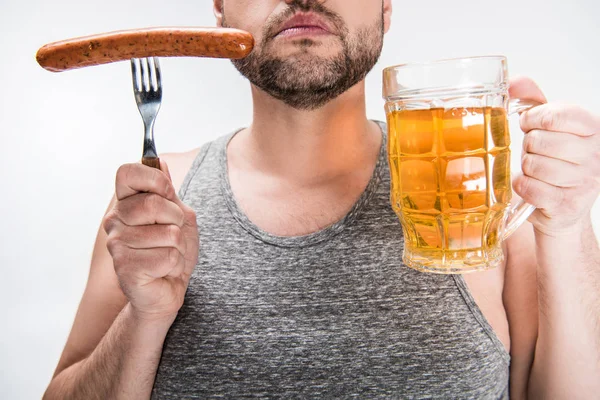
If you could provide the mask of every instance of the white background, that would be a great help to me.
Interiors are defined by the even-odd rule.
[[[213,26],[212,1],[105,0],[101,2],[74,0],[0,0],[0,110],[1,214],[2,218],[0,262],[2,269],[0,300],[0,399],[31,399],[40,398],[52,374],[69,331],[86,279],[96,232],[113,191],[115,173],[119,165],[140,160],[143,125],[133,99],[129,63],[120,63],[53,75],[37,66],[34,57],[37,48],[46,43],[71,37],[126,28],[168,25]],[[600,7],[596,0],[465,1],[396,1],[391,32],[387,35],[383,55],[368,79],[368,116],[384,120],[381,96],[381,68],[396,63],[475,55],[502,54],[508,56],[511,74],[528,75],[536,79],[551,101],[573,102],[600,113],[600,47]],[[155,128],[159,153],[188,150],[249,123],[251,115],[249,86],[227,60],[191,59],[163,59],[164,90],[163,105]],[[599,228],[598,202],[594,211],[595,227]]]

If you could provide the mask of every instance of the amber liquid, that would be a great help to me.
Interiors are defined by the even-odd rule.
[[[465,108],[392,111],[387,115],[389,134],[388,152],[392,180],[391,185],[391,200],[394,210],[401,220],[405,236],[404,262],[411,267],[429,272],[456,273],[492,268],[502,260],[501,237],[506,211],[512,194],[510,172],[510,139],[506,112],[505,108],[480,107]]]

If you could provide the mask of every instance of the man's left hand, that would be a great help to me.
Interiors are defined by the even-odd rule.
[[[520,114],[520,127],[526,134],[523,144],[522,167],[523,175],[515,179],[513,186],[516,192],[527,202],[538,208],[529,219],[537,231],[547,235],[556,236],[570,233],[589,223],[591,209],[600,192],[600,117],[577,106],[547,103],[544,95],[537,85],[529,78],[515,78],[510,81],[510,97],[533,100],[545,103]]]

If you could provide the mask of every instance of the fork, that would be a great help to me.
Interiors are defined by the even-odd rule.
[[[131,59],[132,76],[135,99],[140,113],[143,119],[145,130],[142,161],[143,164],[154,168],[160,169],[160,161],[156,149],[154,138],[154,124],[161,105],[162,95],[161,73],[159,61],[157,57],[149,58]]]

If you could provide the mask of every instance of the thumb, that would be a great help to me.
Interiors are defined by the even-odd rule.
[[[160,158],[160,167],[161,171],[165,173],[168,177],[172,184],[172,178],[169,169],[168,165],[164,160],[163,158]],[[175,192],[174,196],[171,200],[184,209],[186,206],[181,200],[178,195],[177,190],[174,186],[175,185],[172,185]]]
[[[169,178],[169,179],[172,183],[172,181],[171,175],[167,164],[161,157],[160,162],[160,170],[166,174]]]
[[[522,76],[518,76],[509,80],[509,95],[511,99],[515,99],[532,100],[543,103],[547,103],[547,99],[537,84],[530,78]]]

